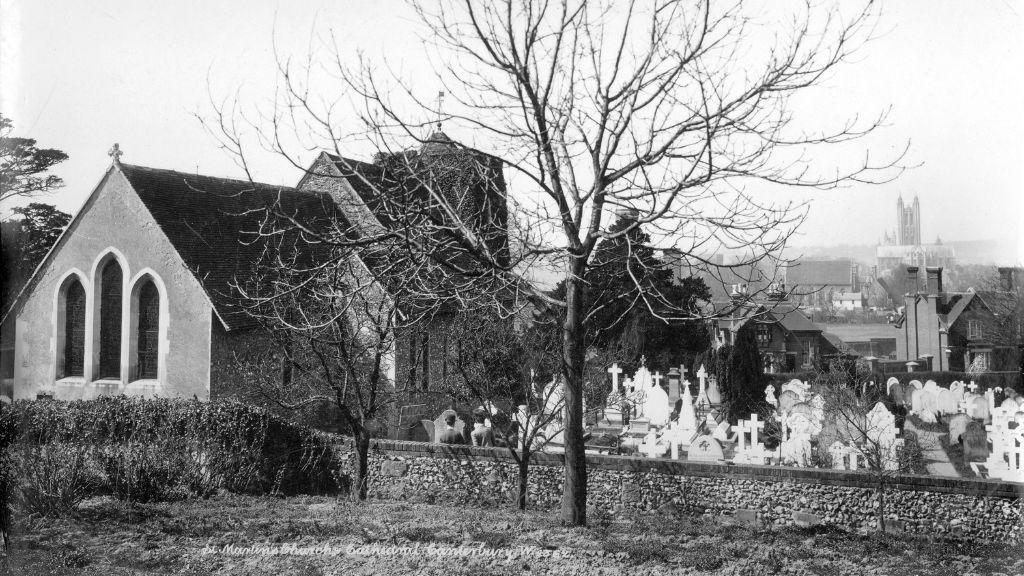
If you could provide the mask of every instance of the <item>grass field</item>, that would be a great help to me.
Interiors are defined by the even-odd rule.
[[[11,574],[100,576],[156,573],[196,575],[461,574],[597,574],[864,575],[921,575],[1024,574],[1024,559],[1020,547],[957,543],[892,535],[866,536],[816,529],[760,529],[736,525],[726,518],[694,517],[671,508],[647,514],[594,517],[590,527],[569,529],[558,526],[554,513],[373,501],[360,505],[329,497],[258,498],[224,495],[201,501],[130,506],[110,499],[89,500],[70,518],[17,521],[8,561]],[[241,548],[263,547],[255,552]]]

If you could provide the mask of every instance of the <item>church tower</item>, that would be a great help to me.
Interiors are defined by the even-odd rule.
[[[916,194],[912,204],[908,209],[905,205],[900,195],[897,204],[898,221],[897,238],[899,245],[908,245],[915,246],[921,244],[920,209],[920,203]]]

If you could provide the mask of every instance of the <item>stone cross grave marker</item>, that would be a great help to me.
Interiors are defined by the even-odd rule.
[[[778,401],[775,395],[775,385],[769,384],[765,390],[765,397],[767,402],[774,407],[778,408]]]
[[[611,391],[616,392],[619,390],[619,382],[618,380],[619,376],[622,372],[622,370],[617,363],[613,363],[606,371],[612,375],[613,390]]]
[[[663,448],[659,445],[656,432],[654,430],[650,430],[645,436],[639,450],[649,458],[657,458],[662,456],[663,452]]]
[[[708,404],[706,391],[707,371],[702,363],[696,374],[699,382],[699,387],[696,401],[699,406],[705,406]]]
[[[738,446],[733,461],[739,463],[759,464],[763,465],[767,459],[773,456],[772,452],[765,449],[764,444],[758,441],[758,433],[764,426],[764,421],[759,421],[757,413],[753,413],[748,421],[740,420],[737,426],[732,427],[733,431],[737,432],[738,440]],[[750,442],[748,446],[745,441],[746,432],[750,434]]]

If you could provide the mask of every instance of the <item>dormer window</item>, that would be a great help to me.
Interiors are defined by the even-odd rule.
[[[982,329],[981,324],[979,320],[968,320],[968,338],[973,340],[982,338]]]

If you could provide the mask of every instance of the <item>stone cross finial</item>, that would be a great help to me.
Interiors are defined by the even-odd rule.
[[[652,378],[654,385],[660,387],[660,381],[661,381],[663,377],[660,373],[661,372],[655,372],[652,376]]]
[[[619,367],[617,363],[615,363],[606,370],[612,375],[613,383],[613,391],[618,391],[618,378],[619,374],[621,374],[623,370]]]
[[[642,366],[646,366],[646,355],[641,355],[640,360],[640,365]]]
[[[686,368],[685,364],[681,364],[680,367],[680,374],[682,379],[685,379],[686,374],[688,373],[688,369]]]
[[[112,157],[114,163],[119,164],[120,160],[120,156],[124,153],[120,149],[118,143],[114,143],[111,149],[108,151],[108,155]]]
[[[974,381],[971,381],[969,385],[967,386],[970,390],[972,393],[976,393],[978,386]]]

